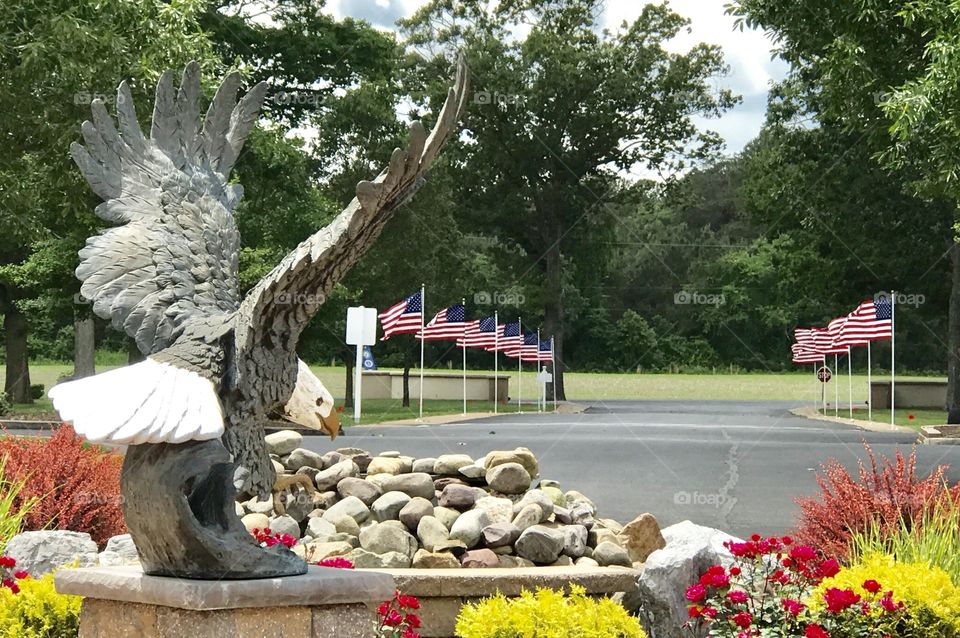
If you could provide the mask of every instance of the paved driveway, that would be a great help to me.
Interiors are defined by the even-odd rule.
[[[752,533],[783,533],[791,527],[795,513],[794,497],[816,492],[814,471],[831,456],[855,469],[857,458],[865,456],[861,441],[867,441],[877,453],[892,455],[898,446],[909,453],[913,435],[870,433],[848,426],[800,418],[788,412],[796,403],[715,401],[622,401],[598,403],[581,414],[512,415],[443,426],[363,427],[349,430],[334,446],[357,446],[375,453],[393,449],[412,456],[434,456],[444,453],[466,453],[478,458],[490,450],[528,446],[540,459],[542,477],[559,480],[564,489],[578,489],[594,499],[602,515],[626,522],[643,511],[653,512],[664,526],[687,519],[742,535]],[[920,470],[925,473],[938,464],[953,464],[952,481],[960,480],[960,446],[926,446],[919,448]],[[320,452],[332,448],[329,439],[310,436],[305,445]]]

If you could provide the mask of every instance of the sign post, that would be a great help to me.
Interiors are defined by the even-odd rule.
[[[367,308],[363,306],[347,308],[346,333],[345,337],[346,344],[356,346],[356,356],[354,374],[354,423],[359,424],[361,415],[363,355],[365,346],[371,346],[376,343],[377,321],[377,310],[373,308]]]
[[[542,366],[541,370],[537,377],[537,380],[540,385],[540,395],[538,398],[538,411],[541,411],[541,405],[544,412],[546,409],[547,397],[546,386],[553,381],[553,375],[548,370],[546,366]]]

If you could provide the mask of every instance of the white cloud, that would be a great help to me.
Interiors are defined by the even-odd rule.
[[[718,132],[727,142],[727,152],[737,152],[760,131],[765,116],[766,96],[771,83],[785,77],[787,65],[779,59],[771,59],[772,44],[764,33],[753,30],[734,30],[734,18],[725,14],[724,5],[729,0],[670,0],[671,9],[691,20],[690,29],[678,35],[668,46],[671,51],[681,52],[700,42],[720,45],[730,68],[729,75],[715,80],[717,87],[726,88],[743,97],[743,103],[717,119],[701,121],[702,125]],[[427,0],[331,0],[326,7],[329,12],[338,17],[346,15],[364,19],[380,29],[391,29],[398,18],[411,16]],[[631,23],[640,13],[645,2],[638,0],[607,0],[602,25],[614,31],[625,20]]]

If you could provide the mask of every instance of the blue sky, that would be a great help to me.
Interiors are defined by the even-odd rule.
[[[682,33],[669,45],[673,50],[683,51],[699,41],[720,45],[731,68],[729,75],[716,80],[718,87],[728,88],[742,96],[743,102],[720,119],[704,122],[704,126],[716,131],[726,140],[728,153],[735,153],[757,134],[764,121],[767,93],[771,82],[781,79],[786,74],[787,65],[779,59],[771,59],[771,43],[764,33],[734,30],[732,18],[724,14],[724,4],[729,0],[670,0],[673,9],[691,20],[690,33]],[[425,0],[328,0],[327,9],[337,17],[346,15],[366,20],[379,28],[392,29],[397,19],[411,15]],[[615,28],[624,20],[631,21],[638,15],[644,3],[639,0],[607,0],[604,15],[604,26]]]

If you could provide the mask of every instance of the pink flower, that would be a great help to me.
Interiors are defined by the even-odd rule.
[[[824,630],[821,626],[817,625],[807,625],[805,633],[805,638],[830,638],[829,633]]]
[[[783,599],[782,604],[786,612],[790,614],[791,616],[796,617],[805,609],[805,605],[803,603],[796,600],[788,599]]]
[[[820,564],[816,571],[818,577],[822,579],[831,578],[839,573],[841,567],[836,559],[830,559]]]
[[[735,615],[731,619],[739,628],[744,629],[748,629],[752,625],[753,621],[752,615],[749,612],[743,611]]]
[[[836,614],[841,612],[860,602],[861,597],[850,589],[842,590],[835,588],[828,588],[824,594],[824,598],[827,605],[827,612]]]
[[[735,591],[730,591],[727,595],[728,600],[735,604],[744,604],[748,602],[749,598],[746,592],[737,590],[733,590]]]
[[[353,569],[354,565],[351,561],[338,555],[337,557],[328,557],[318,562],[318,565],[324,567],[347,569]]]
[[[816,551],[811,547],[803,545],[791,547],[790,556],[793,560],[803,562],[813,560],[817,557]]]

